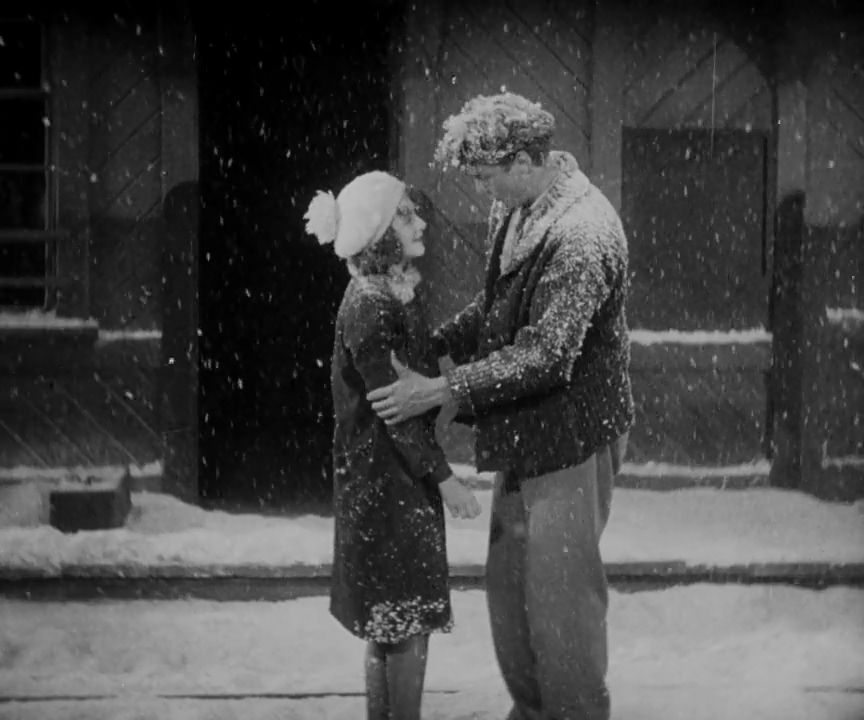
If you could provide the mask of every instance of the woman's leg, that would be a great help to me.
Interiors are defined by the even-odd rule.
[[[365,661],[367,716],[367,720],[390,720],[390,710],[388,688],[387,661],[387,646],[372,642],[367,642]]]
[[[429,635],[418,635],[400,643],[388,646],[386,663],[389,700],[390,720],[420,720],[428,651]]]

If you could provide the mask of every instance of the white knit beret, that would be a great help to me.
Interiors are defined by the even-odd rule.
[[[333,243],[335,254],[344,259],[350,258],[380,239],[391,224],[399,203],[406,190],[404,182],[385,172],[373,171],[359,176],[346,185],[336,198],[331,192],[319,191],[313,199],[305,215],[307,232],[316,236],[321,245]]]

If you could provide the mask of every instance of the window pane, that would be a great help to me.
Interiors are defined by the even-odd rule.
[[[41,29],[37,23],[0,21],[0,88],[38,88],[41,84]]]
[[[45,303],[46,293],[43,288],[4,288],[0,287],[0,308],[4,307],[18,309],[29,308],[40,309],[44,307]]]
[[[46,273],[46,246],[42,243],[13,243],[0,245],[0,277],[9,278],[44,278]],[[40,307],[44,305],[46,293],[44,288],[39,287],[31,288],[8,288],[0,287],[0,306],[13,307]]]
[[[46,244],[39,242],[28,242],[26,243],[6,243],[0,244],[0,268],[2,268],[2,277],[33,278],[43,278],[46,270]]]
[[[45,177],[43,173],[6,172],[0,174],[0,229],[32,229],[41,230],[46,228],[45,215]]]
[[[45,139],[46,135],[44,101],[39,99],[0,100],[0,163],[26,163],[45,164]]]

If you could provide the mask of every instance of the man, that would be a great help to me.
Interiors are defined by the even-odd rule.
[[[472,175],[479,190],[494,197],[485,287],[467,308],[436,331],[440,357],[448,355],[456,365],[440,378],[427,378],[397,364],[399,381],[368,394],[376,411],[387,423],[397,423],[452,401],[461,417],[472,417],[478,470],[496,472],[487,567],[487,593],[496,655],[514,704],[510,719],[609,720],[610,706],[606,684],[608,591],[598,545],[609,514],[613,479],[620,466],[634,412],[629,376],[629,343],[624,307],[628,284],[628,256],[625,236],[617,213],[600,191],[589,182],[570,153],[549,151],[555,119],[538,105],[513,94],[474,98],[444,124],[445,134],[436,151],[436,161]]]

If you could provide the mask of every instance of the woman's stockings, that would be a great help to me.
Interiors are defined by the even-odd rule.
[[[368,720],[420,720],[420,715],[428,652],[428,635],[418,635],[397,644],[368,643],[366,654],[366,687]]]

